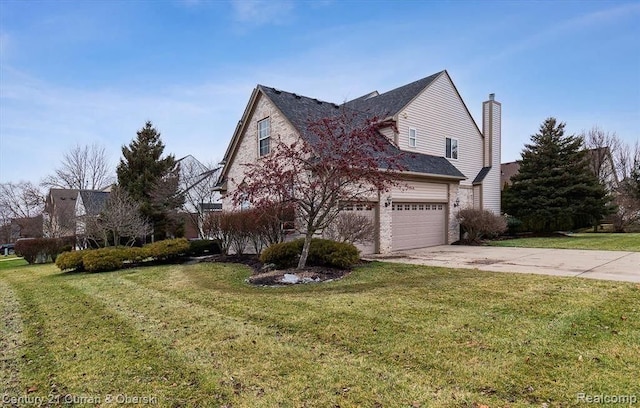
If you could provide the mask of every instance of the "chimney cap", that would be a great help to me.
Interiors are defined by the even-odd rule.
[[[495,99],[495,93],[490,93],[489,95],[489,99],[490,101],[494,101]]]

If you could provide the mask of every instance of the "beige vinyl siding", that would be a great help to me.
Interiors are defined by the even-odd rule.
[[[443,157],[445,156],[445,141],[447,137],[458,139],[458,160],[450,159],[451,163],[468,178],[460,183],[469,186],[483,165],[483,139],[474,122],[468,113],[462,101],[458,96],[447,74],[443,73],[428,87],[397,115],[397,122],[399,137],[399,147],[404,150],[408,150]],[[410,127],[417,129],[418,138],[416,148],[409,147],[408,136]]]
[[[493,109],[491,121],[493,139],[492,142],[492,167],[483,181],[483,191],[482,196],[483,204],[483,208],[491,211],[497,214],[501,213],[501,191],[500,178],[501,146],[501,105],[498,103],[493,103]]]
[[[406,189],[394,188],[392,191],[392,201],[431,202],[448,202],[448,191],[447,184],[441,183],[429,183],[413,181],[404,182]]]
[[[393,143],[396,144],[395,133],[392,127],[386,127],[381,129],[378,131]]]

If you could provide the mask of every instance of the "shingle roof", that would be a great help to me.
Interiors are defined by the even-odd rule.
[[[484,179],[489,172],[492,167],[490,166],[486,167],[483,167],[473,181],[472,185],[473,184],[481,184]]]
[[[105,207],[110,194],[109,192],[100,191],[94,190],[80,190],[79,193],[82,199],[82,203],[84,204],[86,215],[96,215],[100,213]]]
[[[310,137],[306,134],[309,122],[338,114],[343,109],[347,109],[359,115],[364,119],[373,115],[384,117],[395,114],[405,106],[436,78],[441,72],[430,76],[382,94],[375,92],[365,95],[341,105],[319,100],[261,85],[257,87],[269,98],[296,129],[302,137]],[[426,174],[439,175],[464,179],[464,175],[444,157],[402,151],[389,142],[389,154],[403,154],[402,163],[407,171]]]
[[[393,116],[401,110],[444,71],[441,71],[437,73],[384,93],[377,95],[370,96],[371,94],[346,102],[347,107],[381,117]]]

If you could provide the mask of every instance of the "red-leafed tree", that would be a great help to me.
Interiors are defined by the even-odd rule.
[[[236,205],[248,202],[259,207],[268,203],[279,202],[293,205],[297,216],[296,229],[306,237],[298,265],[298,270],[305,267],[312,237],[333,222],[340,211],[341,204],[366,200],[371,198],[395,185],[399,185],[398,176],[405,168],[403,161],[404,155],[379,133],[379,129],[390,124],[379,122],[377,118],[362,118],[363,114],[343,109],[334,116],[309,121],[302,137],[291,143],[283,142],[277,135],[272,142],[272,152],[253,163],[245,164],[244,178],[240,181],[234,195]]]

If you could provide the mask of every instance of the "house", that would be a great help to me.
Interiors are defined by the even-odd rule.
[[[43,216],[41,215],[32,217],[14,218],[11,219],[10,228],[10,234],[8,242],[15,242],[19,239],[24,238],[39,238],[43,237]]]
[[[220,184],[224,209],[234,209],[231,198],[237,182],[243,178],[243,163],[253,162],[270,153],[272,136],[278,136],[288,142],[303,137],[308,121],[334,115],[342,108],[377,116],[390,125],[380,130],[393,148],[412,153],[405,158],[406,171],[402,173],[403,182],[410,188],[396,188],[365,203],[356,203],[347,209],[370,217],[376,228],[376,236],[371,244],[361,248],[363,253],[388,253],[392,251],[453,243],[459,239],[459,226],[454,216],[458,209],[469,207],[486,209],[500,214],[500,178],[501,104],[496,101],[492,93],[483,104],[483,132],[476,124],[447,71],[441,71],[425,78],[383,93],[374,91],[340,105],[260,85],[253,91],[224,156]]]
[[[589,161],[589,167],[606,189],[610,193],[614,192],[618,184],[618,179],[613,159],[609,147],[601,147],[597,148],[589,149],[587,157]],[[519,171],[521,161],[514,161],[501,164],[501,188],[512,185],[512,177],[516,175]]]
[[[87,225],[90,219],[94,219],[98,217],[106,207],[110,194],[108,191],[92,190],[78,190],[74,208],[75,228],[75,234],[78,239],[77,245],[81,248],[85,248],[89,246],[85,236]]]
[[[55,237],[74,236],[76,227],[75,220],[75,207],[79,189],[63,189],[51,188],[45,200],[44,217],[44,234],[48,237]]]

